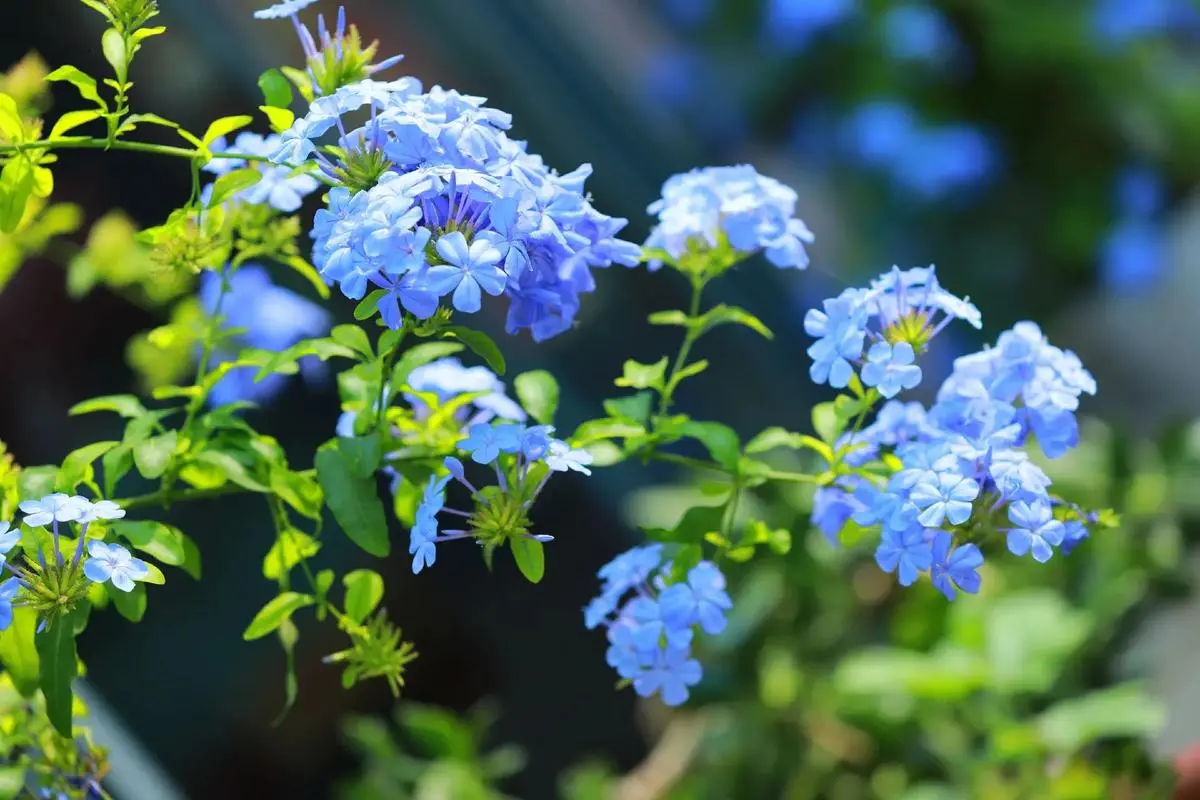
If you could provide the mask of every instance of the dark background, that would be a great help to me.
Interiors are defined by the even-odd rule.
[[[961,49],[934,67],[889,61],[877,21],[891,3],[860,3],[858,18],[780,48],[763,44],[768,3],[634,0],[349,0],[347,15],[385,54],[407,53],[397,72],[478,95],[515,116],[513,133],[563,171],[591,161],[596,207],[631,219],[627,238],[640,242],[649,228],[644,210],[668,175],[697,165],[748,162],[798,189],[801,215],[817,235],[812,269],[802,275],[747,262],[721,283],[709,299],[747,306],[777,333],[771,343],[744,329],[719,329],[701,347],[713,367],[680,394],[683,409],[697,418],[722,418],[746,436],[771,423],[805,431],[808,407],[822,394],[808,383],[802,312],[821,298],[889,267],[937,263],[944,285],[979,302],[989,340],[1018,318],[1035,318],[1083,355],[1104,387],[1096,411],[1147,426],[1194,410],[1185,384],[1138,391],[1166,363],[1186,381],[1194,349],[1184,328],[1163,331],[1162,296],[1185,306],[1197,294],[1176,281],[1193,275],[1186,249],[1157,258],[1136,282],[1119,280],[1101,256],[1104,238],[1115,223],[1112,181],[1130,163],[1152,164],[1163,177],[1175,226],[1187,230],[1186,197],[1200,162],[1194,110],[1170,99],[1192,87],[1193,38],[1186,26],[1142,44],[1101,47],[1084,27],[1091,2],[1050,10],[1032,1],[941,3]],[[136,628],[113,614],[96,616],[80,646],[93,686],[193,797],[323,797],[355,764],[339,745],[339,719],[348,712],[385,712],[393,702],[382,681],[343,692],[338,671],[319,662],[344,641],[332,625],[301,624],[300,701],[280,727],[270,727],[282,703],[283,657],[275,643],[240,641],[247,619],[274,591],[258,569],[273,536],[263,504],[244,498],[176,508],[168,517],[199,542],[205,559],[202,584],[172,574]],[[404,557],[376,564],[333,536],[321,556],[340,571],[368,565],[387,577],[386,605],[422,654],[410,673],[406,697],[461,709],[486,696],[498,700],[502,715],[494,737],[526,748],[530,765],[508,788],[518,798],[549,798],[559,771],[591,754],[627,769],[645,752],[630,692],[613,693],[602,637],[582,630],[579,610],[594,592],[594,570],[637,538],[621,521],[620,498],[663,474],[629,465],[554,481],[536,510],[539,529],[555,534],[544,583],[529,587],[506,561],[489,576],[472,548],[444,548],[436,567],[414,579]],[[123,361],[127,339],[164,321],[102,289],[72,303],[59,265],[41,258],[27,264],[0,296],[0,435],[23,465],[53,463],[77,445],[116,435],[114,420],[66,417],[69,406],[89,396],[134,390],[135,379]],[[156,112],[195,130],[218,116],[249,112],[260,102],[254,79],[266,68],[299,60],[299,46],[287,22],[255,22],[249,14],[266,0],[161,0],[166,36],[146,42],[133,68],[135,110]],[[511,375],[533,366],[551,369],[563,384],[562,429],[596,415],[626,357],[650,361],[677,346],[675,331],[644,324],[647,312],[683,304],[685,285],[674,275],[616,268],[597,274],[599,290],[585,301],[580,328],[543,345],[503,336],[497,310],[479,315],[509,356]],[[998,155],[986,181],[921,203],[838,150],[838,124],[858,103],[884,96],[904,98],[928,121],[967,123],[989,132]],[[117,206],[148,227],[186,198],[190,181],[184,163],[134,154],[62,153],[55,198],[82,205],[89,221]],[[107,74],[99,49],[100,18],[72,0],[7,1],[0,30],[0,69],[34,48],[52,66],[70,62],[93,74]],[[284,443],[295,465],[307,465],[315,446],[329,437],[339,408],[334,390],[297,386],[252,422]],[[940,363],[978,340],[943,340]],[[56,110],[72,108],[73,97],[56,89]],[[1183,75],[1157,69],[1166,52]],[[346,319],[352,306],[338,299],[333,310]]]

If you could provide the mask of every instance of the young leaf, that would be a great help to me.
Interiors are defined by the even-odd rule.
[[[399,391],[406,383],[411,372],[418,367],[444,357],[460,352],[463,348],[462,344],[454,342],[428,342],[415,345],[404,352],[397,362],[391,377],[391,384],[394,391]]]
[[[648,420],[652,409],[653,397],[652,393],[648,391],[642,391],[633,395],[603,401],[603,407],[606,413],[615,418],[642,424]]]
[[[29,163],[24,157],[14,157],[5,163],[0,173],[0,233],[12,233],[20,223],[24,215],[26,205],[34,189],[34,173]]]
[[[157,521],[120,519],[109,522],[111,529],[135,548],[170,566],[182,566],[187,560],[188,554],[184,534],[177,528]]]
[[[773,332],[755,316],[742,308],[723,304],[719,304],[708,311],[700,319],[700,332],[702,333],[723,324],[737,324],[751,329],[768,339],[773,339]]]
[[[68,410],[68,414],[72,416],[103,411],[111,411],[117,413],[123,417],[130,418],[138,417],[146,413],[146,409],[135,395],[108,395],[94,398],[80,402]]]
[[[212,208],[218,206],[228,198],[260,182],[262,178],[262,173],[250,167],[233,170],[220,176],[213,184],[210,198],[207,207]]]
[[[557,381],[550,373],[544,370],[536,370],[519,374],[514,380],[514,387],[521,404],[534,420],[542,424],[551,424],[559,403],[560,391]]]
[[[106,591],[114,606],[121,615],[130,621],[135,623],[140,622],[144,615],[147,607],[147,597],[144,584],[140,583],[136,584],[133,590],[128,593],[115,588],[110,582],[105,584]]]
[[[45,79],[49,81],[62,81],[67,82],[74,86],[82,98],[92,102],[103,111],[107,111],[107,104],[99,95],[97,89],[97,80],[71,65],[64,65],[49,73]]]
[[[285,654],[286,663],[285,680],[285,703],[279,714],[272,724],[279,725],[294,704],[298,694],[298,679],[296,673],[294,652],[298,637],[298,627],[289,619],[283,621],[278,630],[278,636]]]
[[[110,28],[104,31],[101,41],[102,52],[106,60],[112,66],[118,82],[122,83],[126,80],[129,55],[126,50],[125,42],[120,32],[114,28]]]
[[[264,577],[270,580],[277,580],[302,561],[315,556],[321,548],[321,543],[305,533],[289,526],[281,532],[264,559],[262,569]]]
[[[221,118],[216,120],[209,125],[201,140],[203,146],[207,148],[213,142],[220,137],[227,135],[253,122],[253,118],[246,115],[240,115]]]
[[[690,421],[679,427],[679,433],[697,439],[703,443],[714,460],[729,472],[736,473],[740,455],[740,444],[737,434],[728,426],[715,422],[700,422]]]
[[[287,109],[293,101],[293,94],[291,85],[279,70],[272,68],[262,73],[259,77],[257,83],[262,92],[266,106],[282,109]]]
[[[461,326],[449,326],[444,329],[446,333],[452,334],[476,354],[483,358],[489,367],[498,375],[503,376],[506,369],[506,362],[499,348],[491,338],[482,332]]]
[[[275,597],[262,608],[255,616],[243,634],[243,639],[247,641],[258,639],[271,633],[277,629],[292,616],[295,611],[315,603],[315,599],[310,595],[293,592],[284,592]]]
[[[374,359],[374,352],[367,335],[359,326],[346,324],[335,326],[330,333],[330,337],[336,342],[351,349],[359,354],[366,360]]]
[[[521,573],[532,583],[538,583],[544,575],[544,548],[542,542],[523,536],[519,536],[511,540],[511,548],[514,559]]]
[[[56,489],[70,493],[81,483],[90,482],[94,479],[94,473],[92,467],[93,462],[118,445],[117,441],[103,441],[87,445],[72,452],[66,456],[58,473],[56,481]]]
[[[390,543],[382,504],[373,478],[358,478],[352,473],[339,450],[327,444],[317,451],[315,462],[318,479],[324,491],[326,502],[339,524],[350,539],[369,554],[384,558],[390,553]]]
[[[295,115],[291,110],[284,108],[280,108],[267,105],[263,105],[258,108],[263,112],[272,128],[276,132],[281,132],[288,129],[295,120]]]
[[[356,306],[352,314],[356,320],[361,321],[368,319],[376,314],[379,300],[387,294],[386,290],[380,289],[376,289],[368,293]]]
[[[322,299],[328,299],[330,295],[329,287],[316,269],[309,263],[299,256],[292,255],[285,257],[280,260],[307,280]]]
[[[176,450],[178,439],[177,431],[170,431],[165,434],[153,437],[137,442],[133,448],[133,458],[139,472],[146,478],[155,479],[161,477],[165,472]]]
[[[668,358],[665,356],[653,364],[643,364],[632,359],[625,362],[623,376],[614,381],[617,386],[641,389],[653,389],[661,392],[664,388],[665,373],[668,367]]]
[[[357,623],[362,623],[375,609],[381,601],[384,593],[384,580],[377,572],[361,569],[348,573],[343,580],[346,590],[344,609],[347,616]]]
[[[75,643],[76,625],[81,622],[86,610],[83,605],[57,620],[55,624],[34,637],[40,663],[40,686],[44,697],[47,717],[58,732],[69,739],[72,735],[72,714],[73,700],[72,683],[77,674],[77,656]]]
[[[101,116],[102,112],[98,110],[83,109],[66,112],[57,119],[47,139],[57,139],[63,136],[67,132],[87,123],[97,119]]]

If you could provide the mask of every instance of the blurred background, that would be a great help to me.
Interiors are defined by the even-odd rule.
[[[777,333],[771,343],[733,325],[711,334],[702,353],[714,366],[679,398],[693,417],[725,420],[745,436],[772,424],[807,431],[809,407],[823,396],[808,380],[802,314],[822,299],[891,267],[936,264],[943,284],[981,306],[987,341],[1020,318],[1039,321],[1057,345],[1077,350],[1102,387],[1083,412],[1101,419],[1081,490],[1126,507],[1155,534],[1112,556],[1115,571],[1136,561],[1143,577],[1128,587],[1077,687],[1100,686],[1125,669],[1117,655],[1130,650],[1166,696],[1200,707],[1183,665],[1195,663],[1182,632],[1200,629],[1180,597],[1192,484],[1179,482],[1196,442],[1180,425],[1200,413],[1199,210],[1194,193],[1200,161],[1200,12],[1186,0],[947,0],[932,2],[869,0],[347,0],[347,15],[384,55],[406,53],[398,73],[479,95],[514,115],[513,133],[563,172],[590,161],[596,207],[630,219],[627,238],[640,242],[649,229],[645,210],[668,175],[696,166],[748,162],[799,191],[799,214],[817,235],[812,268],[802,274],[748,262],[718,284],[710,298],[747,307]],[[249,614],[274,594],[258,567],[273,538],[265,508],[248,498],[175,508],[168,519],[199,541],[206,561],[204,583],[171,579],[136,628],[112,614],[96,617],[81,645],[91,691],[188,797],[329,797],[359,770],[359,755],[343,745],[346,714],[388,714],[393,701],[383,683],[342,691],[337,671],[319,662],[342,643],[332,626],[300,630],[300,702],[281,724],[283,656],[276,645],[240,641]],[[422,654],[410,673],[406,698],[461,711],[488,697],[499,712],[488,740],[523,747],[528,765],[503,785],[516,798],[552,798],[564,771],[591,758],[628,771],[645,756],[656,734],[628,691],[613,693],[603,637],[583,630],[580,609],[595,591],[594,570],[638,540],[636,523],[671,513],[673,473],[629,464],[582,480],[555,481],[537,510],[539,525],[556,535],[544,583],[531,587],[505,562],[490,576],[470,549],[448,549],[436,568],[414,579],[404,558],[369,565],[388,578],[386,605]],[[68,292],[63,252],[50,247],[22,266],[0,258],[0,437],[23,465],[50,464],[84,442],[118,437],[113,419],[65,416],[69,407],[87,396],[136,390],[146,371],[130,368],[126,342],[165,322],[167,311],[109,288]],[[193,129],[261,103],[255,80],[265,68],[301,61],[292,26],[251,19],[264,0],[160,0],[167,37],[148,41],[134,65],[134,110],[153,111]],[[562,429],[596,415],[626,357],[650,361],[678,346],[673,329],[643,325],[646,313],[683,304],[686,287],[675,275],[611,268],[585,303],[579,328],[542,345],[503,336],[500,316],[479,315],[509,356],[510,372],[549,368],[563,385]],[[190,178],[184,163],[127,153],[62,153],[54,197],[82,209],[81,245],[90,225],[115,206],[146,228],[187,197]],[[851,583],[852,561],[805,556],[797,546],[784,569],[770,573],[774,596],[837,599],[833,630],[857,630],[809,656],[817,675],[850,648],[887,640],[926,648],[940,633],[895,634],[889,591]],[[66,62],[103,75],[99,17],[73,0],[4,4],[0,70],[34,50],[52,67]],[[253,420],[302,464],[331,433],[340,408],[333,382],[295,381]],[[745,676],[715,674],[713,698],[758,692],[764,654],[814,634],[794,606],[779,627],[727,645],[746,649]],[[763,762],[729,784],[732,797],[782,797],[786,769]],[[953,328],[937,340],[933,377],[983,340]],[[798,544],[806,540],[806,498],[765,498],[774,505]],[[1176,710],[1160,752],[1200,737],[1199,715]],[[1092,587],[1083,604],[1116,593],[1084,565],[1048,574]],[[368,565],[363,553],[330,542],[323,555],[341,570]],[[138,796],[137,766],[130,766],[122,798]],[[1153,612],[1167,595],[1176,597],[1166,624]],[[54,108],[66,111],[77,99],[55,88]],[[302,282],[281,274],[278,281],[312,298]],[[337,300],[331,311],[347,322],[352,305]],[[336,13],[331,1],[305,13]]]

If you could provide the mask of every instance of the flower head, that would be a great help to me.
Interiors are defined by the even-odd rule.
[[[19,504],[20,510],[25,513],[24,524],[30,527],[43,527],[52,523],[73,521],[79,519],[82,513],[83,509],[76,499],[63,493],[55,493],[36,500],[24,501]]]
[[[977,570],[983,563],[983,556],[976,544],[968,543],[956,548],[952,547],[952,535],[940,530],[934,537],[932,544],[932,564],[930,571],[933,584],[950,600],[956,596],[956,589],[969,593],[977,593],[980,587],[980,577]]]

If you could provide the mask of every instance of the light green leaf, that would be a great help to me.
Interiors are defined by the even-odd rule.
[[[649,315],[648,320],[650,324],[659,325],[674,325],[686,327],[690,326],[690,320],[686,313],[680,310],[667,310],[653,313]]]
[[[83,401],[69,409],[68,414],[73,416],[102,411],[111,411],[117,413],[123,417],[132,418],[145,414],[146,410],[138,398],[133,395],[112,395],[98,397]]]
[[[1161,702],[1151,696],[1139,684],[1125,684],[1096,691],[1083,696],[1059,701],[1036,718],[1035,725],[1045,746],[1056,754],[1072,755],[1087,745],[1100,739],[1122,737],[1144,738],[1158,734],[1166,722],[1166,710]]]
[[[290,109],[274,107],[267,105],[263,105],[258,107],[267,118],[270,125],[274,131],[279,132],[287,130],[293,123],[295,119],[295,115]]]
[[[183,566],[187,560],[188,554],[184,534],[178,528],[156,521],[119,519],[108,523],[113,532],[127,541],[135,548],[170,566]]]
[[[615,385],[622,387],[630,387],[640,389],[653,389],[661,392],[664,387],[665,375],[669,363],[668,358],[665,356],[653,364],[644,364],[631,359],[624,362],[623,376],[615,380]]]
[[[178,442],[178,432],[172,431],[137,442],[133,448],[133,458],[139,472],[146,478],[155,479],[161,477],[165,472],[176,450]]]
[[[272,724],[279,725],[283,720],[296,701],[298,694],[298,679],[296,674],[294,653],[299,634],[298,629],[290,619],[286,619],[279,625],[278,636],[285,654],[286,665],[285,672],[285,704]]]
[[[227,135],[252,123],[253,117],[246,115],[238,115],[217,119],[209,125],[200,141],[206,148],[219,138]]]
[[[991,668],[991,682],[993,690],[1005,693],[1040,693],[1049,689],[1058,678],[1068,658],[1085,642],[1094,622],[1088,613],[1071,607],[1061,595],[1048,588],[1027,590],[998,598],[990,609],[985,627],[987,634],[986,651]]]
[[[610,417],[626,420],[636,423],[643,424],[647,422],[651,412],[653,401],[653,394],[648,391],[642,391],[632,395],[603,401],[603,408]]]
[[[105,583],[105,589],[114,606],[121,615],[132,622],[137,623],[143,618],[147,608],[147,597],[145,586],[141,583],[137,583],[132,591],[128,592],[121,591],[110,583]]]
[[[774,426],[767,428],[752,438],[745,446],[745,453],[752,454],[767,452],[776,448],[785,447],[795,449],[799,449],[805,446],[803,435],[788,431],[781,427]]]
[[[847,694],[887,697],[907,696],[945,702],[961,701],[988,685],[988,664],[975,653],[951,646],[944,645],[928,653],[892,648],[875,648],[858,651],[843,658],[834,671],[834,683],[838,690]]]
[[[47,139],[58,139],[71,130],[99,118],[103,113],[99,110],[86,109],[69,111],[60,116],[56,121]]]
[[[304,474],[273,466],[270,475],[270,490],[286,503],[298,512],[312,519],[320,519],[323,503],[323,495],[319,484],[316,479]]]
[[[736,473],[740,456],[740,442],[736,433],[726,425],[715,422],[702,422],[690,421],[678,428],[681,434],[697,439],[703,443],[714,460],[729,472]]]
[[[263,95],[266,105],[280,109],[287,109],[293,101],[293,91],[289,82],[278,69],[271,68],[259,75],[257,83]]]
[[[112,66],[118,82],[126,81],[129,56],[126,50],[125,42],[120,32],[113,28],[109,28],[102,34],[101,45],[103,54],[107,62]]]
[[[461,351],[465,345],[455,342],[428,342],[415,345],[404,352],[398,360],[391,376],[391,385],[394,391],[398,392],[405,386],[412,371],[418,367]]]
[[[302,561],[314,556],[321,550],[321,543],[307,534],[289,526],[281,531],[264,559],[262,568],[263,574],[268,580],[277,580]]]
[[[768,339],[774,338],[771,330],[754,315],[739,307],[720,304],[707,311],[700,319],[699,329],[702,333],[724,324],[737,324],[751,329]]]
[[[366,333],[357,325],[344,324],[336,326],[330,331],[330,339],[358,353],[366,360],[374,359],[374,352]]]
[[[262,173],[251,167],[247,167],[233,170],[220,176],[212,185],[212,191],[207,207],[212,208],[219,205],[232,196],[260,182],[262,178]]]
[[[346,615],[356,622],[361,624],[372,613],[382,600],[384,592],[384,580],[377,572],[361,569],[348,573],[343,579],[346,592],[344,606]]]
[[[14,99],[6,94],[0,92],[0,133],[9,140],[18,141],[23,140],[23,124],[20,112]]]
[[[28,161],[22,157],[14,157],[6,162],[0,172],[0,233],[12,233],[20,223],[24,215],[26,205],[35,187],[34,173]]]
[[[243,639],[249,641],[257,639],[270,634],[291,618],[295,611],[314,604],[316,599],[310,595],[293,592],[283,592],[266,604],[255,616],[243,634]]]
[[[822,441],[833,446],[844,430],[846,424],[839,417],[832,402],[826,402],[815,405],[812,410],[812,421],[814,429]]]
[[[498,375],[503,376],[506,370],[506,362],[499,348],[489,336],[481,332],[461,326],[449,326],[444,329],[445,333],[453,335],[477,355],[484,359],[488,366]]]
[[[545,569],[544,556],[544,547],[542,542],[523,536],[519,536],[511,540],[511,548],[514,560],[521,573],[532,583],[539,583],[543,577]]]
[[[146,562],[148,570],[148,576],[142,580],[146,583],[154,585],[164,585],[166,581],[163,573],[156,565],[150,562]]]
[[[265,494],[271,492],[270,487],[251,474],[249,468],[239,460],[229,453],[212,450],[206,450],[194,456],[195,460],[204,464],[219,468],[224,474],[228,481],[251,491]]]
[[[45,79],[49,81],[63,81],[69,83],[75,87],[83,99],[93,102],[101,111],[107,111],[107,104],[100,96],[97,90],[97,80],[71,65],[64,65],[49,73]]]
[[[378,557],[386,557],[390,551],[390,543],[382,504],[373,478],[358,478],[352,473],[338,449],[327,444],[317,451],[315,462],[318,479],[324,491],[326,502],[339,524],[350,539],[365,551]]]
[[[94,462],[120,443],[115,441],[103,441],[87,445],[76,450],[67,455],[58,473],[56,481],[56,489],[70,493],[81,483],[87,483],[94,480],[94,472],[91,466]]]
[[[353,313],[354,318],[359,321],[364,321],[370,318],[376,314],[378,301],[387,294],[386,290],[380,289],[376,289],[368,293],[362,300],[357,303]]]
[[[316,269],[308,262],[299,256],[291,255],[280,259],[286,265],[295,271],[307,280],[322,299],[328,299],[330,295],[329,287],[324,281]]]
[[[560,391],[557,381],[547,370],[535,370],[519,374],[514,380],[514,387],[521,404],[534,420],[542,424],[552,424],[560,399]]]
[[[40,677],[40,663],[35,640],[35,630],[38,623],[36,611],[28,606],[15,606],[13,610],[13,622],[7,629],[0,633],[0,661],[19,692],[26,698],[32,697],[39,687]]]

